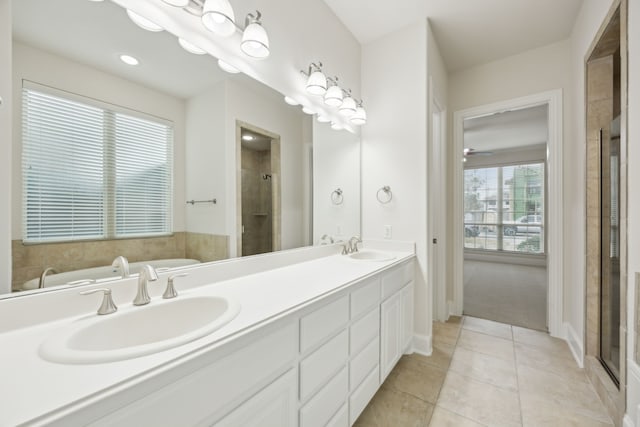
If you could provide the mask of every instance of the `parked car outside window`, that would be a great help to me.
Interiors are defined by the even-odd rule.
[[[514,236],[518,233],[533,233],[540,234],[541,231],[542,219],[540,215],[526,215],[520,217],[512,222],[505,223],[503,227],[503,231],[504,235],[510,236]]]

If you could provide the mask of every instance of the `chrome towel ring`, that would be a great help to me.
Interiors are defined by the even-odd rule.
[[[393,197],[392,192],[389,186],[384,186],[377,191],[376,196],[377,200],[381,203],[383,204],[387,204],[391,202],[392,198]]]
[[[331,200],[334,205],[338,205],[342,204],[344,200],[343,192],[344,191],[339,188],[338,188],[332,192],[331,196]]]

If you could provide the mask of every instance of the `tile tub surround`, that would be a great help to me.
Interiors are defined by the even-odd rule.
[[[177,232],[170,236],[147,238],[58,243],[51,243],[24,245],[21,240],[12,240],[12,289],[19,289],[24,282],[39,277],[47,267],[53,267],[59,272],[63,272],[93,267],[110,265],[115,257],[119,255],[125,256],[130,262],[134,262],[158,259],[185,258],[197,259],[203,262],[220,260],[228,258],[228,236],[224,236],[186,232]]]
[[[613,426],[604,406],[590,383],[585,370],[577,366],[566,343],[541,332],[471,317],[451,317],[447,323],[433,322],[433,355],[428,357],[416,354],[404,355],[356,423],[357,427],[428,426],[434,427],[527,426]]]
[[[0,327],[0,376],[3,380],[0,390],[0,400],[13,402],[11,407],[3,408],[2,423],[13,426],[37,418],[39,423],[48,424],[78,410],[95,418],[111,407],[91,406],[102,397],[120,399],[118,407],[126,404],[127,393],[142,393],[136,386],[143,380],[158,382],[171,380],[160,374],[194,360],[194,355],[224,353],[227,348],[243,341],[248,333],[296,315],[299,311],[340,292],[348,292],[349,286],[386,269],[410,261],[414,256],[414,244],[391,242],[385,249],[395,254],[395,259],[385,262],[362,262],[340,255],[340,245],[317,246],[184,268],[190,275],[181,282],[181,295],[211,295],[227,297],[238,301],[242,307],[240,314],[224,327],[203,338],[169,350],[129,360],[95,365],[62,365],[46,362],[38,356],[38,347],[45,338],[62,326],[85,317],[95,316],[97,300],[78,296],[77,290],[69,289],[0,300],[0,312],[6,320]],[[110,282],[116,304],[122,307],[130,305],[136,289],[135,278]],[[152,303],[162,295],[167,274],[161,273],[159,286],[149,286]],[[27,308],[32,315],[22,315]],[[119,393],[113,394],[114,386]],[[299,278],[304,278],[303,287]]]

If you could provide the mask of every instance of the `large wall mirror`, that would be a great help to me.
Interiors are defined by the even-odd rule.
[[[14,0],[12,4],[13,46],[13,82],[12,295],[49,290],[118,278],[123,272],[122,263],[111,264],[119,256],[127,257],[131,273],[137,273],[138,264],[151,263],[158,268],[176,268],[187,264],[288,249],[347,238],[360,232],[360,144],[357,135],[333,130],[283,101],[283,95],[243,74],[233,74],[220,70],[215,57],[188,53],[171,33],[146,31],[135,25],[121,7],[109,1],[69,0]],[[137,58],[137,66],[124,63],[121,54]],[[157,136],[161,134],[163,150],[154,152]]]

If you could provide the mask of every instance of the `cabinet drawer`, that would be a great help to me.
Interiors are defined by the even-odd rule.
[[[300,321],[300,349],[301,353],[305,353],[311,348],[318,344],[335,332],[347,323],[349,319],[349,296],[346,295],[340,299],[328,304],[305,316]]]
[[[350,401],[350,421],[352,425],[355,422],[376,392],[378,388],[378,367],[376,366],[367,376],[361,385],[351,394]]]
[[[338,371],[340,367],[345,365],[348,357],[348,332],[345,330],[312,353],[300,363],[300,400],[304,401],[323,384],[331,378],[331,375]]]
[[[300,427],[320,427],[325,426],[342,405],[346,403],[348,391],[348,380],[346,366],[300,410]]]
[[[355,291],[351,293],[351,319],[355,319],[378,304],[380,300],[380,279],[374,279],[374,280]]]
[[[327,424],[326,427],[349,427],[348,407],[345,403],[336,414]]]
[[[380,342],[378,337],[377,337],[369,343],[362,352],[361,352],[350,361],[350,389],[353,390],[357,388],[362,382],[370,371],[379,363],[379,346]]]
[[[379,335],[380,321],[379,313],[380,313],[379,307],[376,308],[356,322],[351,326],[350,349],[350,354],[355,355],[375,337]]]
[[[413,279],[414,273],[414,267],[413,262],[408,262],[408,263],[397,268],[382,277],[382,299],[385,299],[396,292]]]
[[[296,391],[297,385],[295,369],[292,369],[281,377],[265,388],[221,420],[214,427],[235,427],[239,426],[248,427],[295,427],[297,418],[296,406],[297,402]]]

